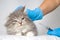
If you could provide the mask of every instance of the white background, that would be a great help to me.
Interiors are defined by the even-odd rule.
[[[39,6],[44,0],[0,0],[0,35],[6,34],[6,29],[4,25],[6,18],[10,13],[14,11],[17,7],[21,5],[25,5],[27,7],[25,8],[33,9]],[[37,26],[40,30],[37,30],[41,33],[45,31],[41,31],[43,30],[43,26],[42,26],[39,24],[37,23],[41,23],[48,26],[49,27],[53,28],[52,29],[56,27],[60,27],[60,5],[58,8],[49,14],[43,17],[43,19],[35,22]],[[38,25],[40,25],[40,29],[39,26]]]

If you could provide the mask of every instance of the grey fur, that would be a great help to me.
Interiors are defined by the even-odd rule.
[[[37,36],[37,29],[35,25],[28,17],[24,11],[25,7],[21,8],[17,10],[16,10],[12,13],[9,15],[9,18],[5,24],[5,25],[7,29],[7,33],[10,35],[14,35],[18,34],[19,35],[20,34],[22,36],[26,36],[28,32],[33,32],[34,35],[32,36]]]

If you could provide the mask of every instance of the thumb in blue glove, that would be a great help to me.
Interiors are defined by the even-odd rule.
[[[23,8],[23,6],[19,6],[14,10],[18,10],[22,8]]]
[[[56,28],[53,30],[48,30],[47,34],[50,35],[54,35],[60,37],[60,28]]]
[[[40,8],[36,8],[33,10],[27,9],[26,11],[29,18],[33,21],[42,19],[43,15],[43,13],[41,9]]]

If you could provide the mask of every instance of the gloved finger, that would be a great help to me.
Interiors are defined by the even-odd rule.
[[[53,31],[49,30],[48,30],[47,34],[50,35],[54,35],[60,37],[60,28],[55,28]]]
[[[17,7],[15,10],[18,10],[24,7],[22,6]]]

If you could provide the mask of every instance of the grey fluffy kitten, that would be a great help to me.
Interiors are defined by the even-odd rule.
[[[19,9],[14,11],[14,12],[10,14],[8,19],[5,25],[7,29],[7,33],[10,35],[14,35],[27,36],[37,36],[37,29],[35,25],[28,17],[24,11],[25,7],[21,8],[19,8]]]

